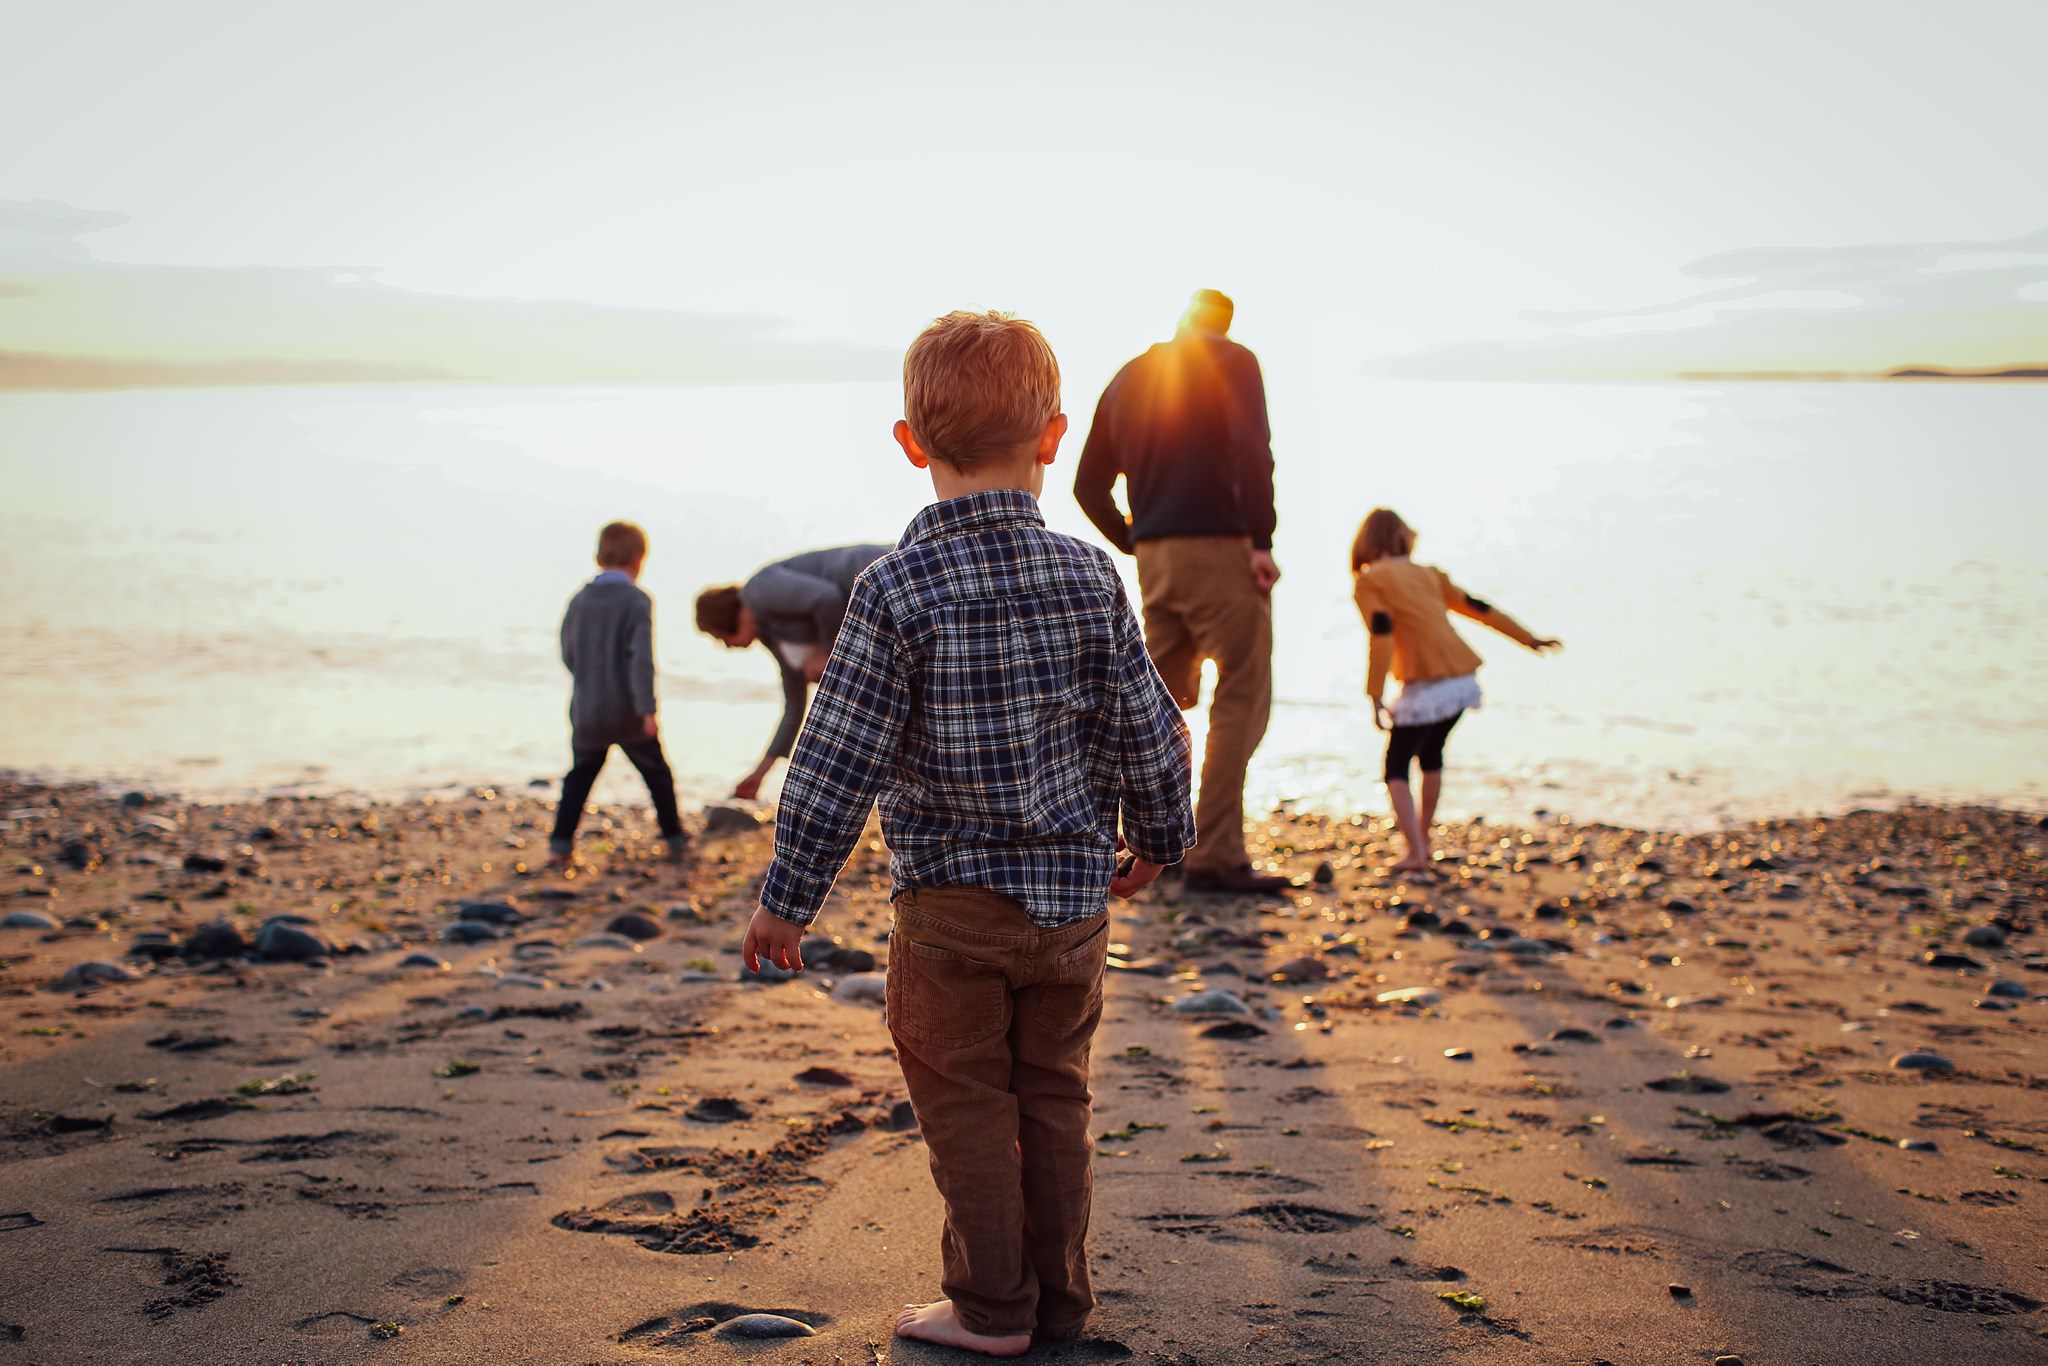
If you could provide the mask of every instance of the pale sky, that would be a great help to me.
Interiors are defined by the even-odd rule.
[[[2040,174],[2048,4],[1998,3],[1414,3],[613,3],[0,0],[0,200],[90,211],[69,225],[0,213],[0,351],[206,359],[255,354],[392,360],[431,369],[417,293],[499,303],[450,307],[451,336],[520,335],[503,300],[536,300],[721,316],[701,326],[587,309],[532,313],[532,326],[579,350],[576,378],[623,351],[748,357],[794,339],[794,373],[888,374],[904,342],[933,314],[958,305],[1012,308],[1041,322],[1073,372],[1095,375],[1166,331],[1191,288],[1221,287],[1238,297],[1241,336],[1270,351],[1346,368],[1488,339],[1705,329],[1684,362],[1827,361],[1848,313],[1883,305],[1907,346],[1925,314],[1929,345],[1978,334],[2048,351],[2048,178]],[[1888,264],[1847,293],[1778,255],[1731,283],[1691,264],[1743,251],[1826,253],[1876,246]],[[523,378],[547,365],[502,355],[484,368]]]

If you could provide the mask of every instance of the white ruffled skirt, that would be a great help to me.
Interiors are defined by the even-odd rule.
[[[1393,723],[1402,726],[1427,725],[1446,720],[1464,711],[1481,707],[1481,694],[1475,673],[1455,677],[1407,682],[1389,705]]]

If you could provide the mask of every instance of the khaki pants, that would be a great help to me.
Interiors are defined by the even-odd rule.
[[[969,1331],[994,1335],[1029,1333],[1055,1337],[1077,1335],[1093,1305],[1085,1248],[1092,1198],[1090,1049],[1100,1017],[1108,939],[1108,914],[1050,930],[1033,925],[1018,901],[983,888],[906,889],[897,900],[887,976],[887,1020],[943,1202],[942,1287]]]
[[[1184,710],[1197,704],[1202,661],[1212,658],[1218,665],[1218,680],[1212,701],[1196,811],[1197,843],[1185,857],[1190,872],[1228,873],[1249,863],[1245,842],[1243,790],[1248,763],[1266,732],[1272,699],[1272,626],[1270,597],[1256,589],[1249,566],[1250,542],[1245,536],[1164,537],[1140,543],[1135,547],[1148,650],[1169,692]]]

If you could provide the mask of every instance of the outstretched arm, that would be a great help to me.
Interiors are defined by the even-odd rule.
[[[1490,603],[1459,588],[1447,575],[1440,575],[1443,587],[1444,603],[1448,609],[1481,623],[1537,652],[1558,647],[1558,640],[1537,637],[1513,618]]]
[[[775,918],[803,927],[813,920],[864,829],[878,790],[896,761],[909,706],[909,666],[880,591],[865,576],[856,583],[836,645],[800,735],[783,785],[776,829],[775,852],[761,891],[761,908]]]

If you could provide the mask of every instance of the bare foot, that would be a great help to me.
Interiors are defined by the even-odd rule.
[[[928,1304],[902,1306],[895,1331],[897,1335],[998,1357],[1017,1357],[1029,1350],[1032,1341],[1028,1334],[993,1336],[971,1332],[959,1323],[950,1300],[942,1299]]]
[[[1433,870],[1433,866],[1428,856],[1419,857],[1413,855],[1389,866],[1389,873],[1425,873]]]

